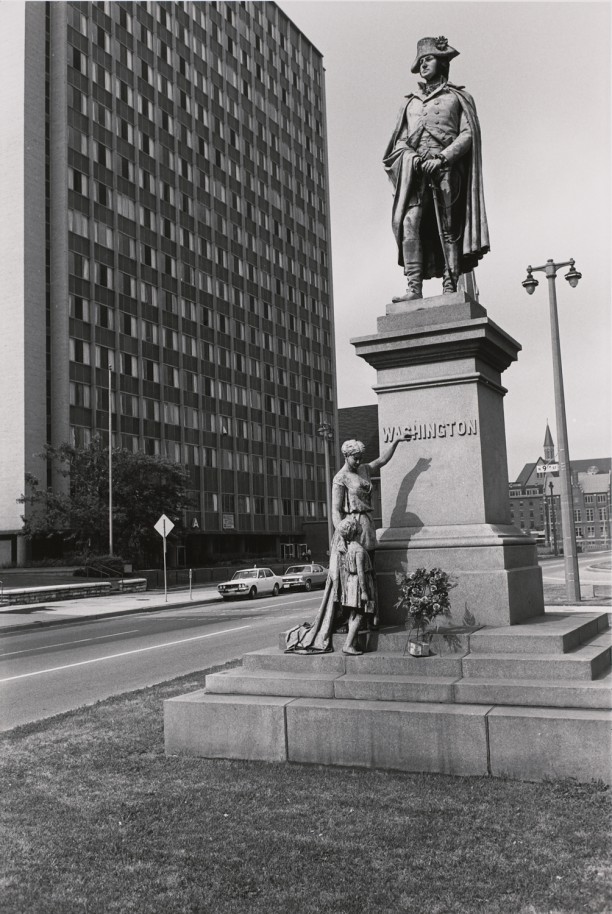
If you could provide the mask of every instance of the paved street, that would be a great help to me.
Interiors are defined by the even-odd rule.
[[[610,585],[612,581],[611,559],[612,555],[611,551],[580,554],[578,558],[582,601],[589,604],[593,601],[593,585]],[[546,605],[557,605],[566,603],[565,568],[563,556],[541,559],[545,601]],[[595,599],[597,605],[605,604],[609,605],[612,600],[599,597]]]
[[[3,637],[0,643],[0,731],[46,717],[128,691],[141,688],[241,657],[245,652],[274,644],[280,631],[312,616],[320,598],[320,591],[309,594],[294,594],[251,601],[212,602],[113,617],[94,621],[78,621],[16,633]],[[150,595],[163,604],[163,594]]]

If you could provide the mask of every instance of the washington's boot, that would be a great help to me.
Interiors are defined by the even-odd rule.
[[[414,263],[407,263],[405,266],[405,273],[407,280],[407,288],[405,293],[400,296],[393,297],[392,301],[396,302],[417,300],[423,298],[422,291],[422,268],[420,264]]]
[[[450,270],[445,267],[443,278],[443,294],[453,293],[457,291],[457,285],[459,274],[459,251],[458,244],[446,244],[445,247]]]

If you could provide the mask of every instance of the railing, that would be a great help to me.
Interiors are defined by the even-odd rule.
[[[83,570],[84,574],[81,576],[101,577],[112,578],[119,581],[119,583],[123,583],[125,571],[122,563],[120,568],[96,561],[95,563],[82,565],[79,570]]]

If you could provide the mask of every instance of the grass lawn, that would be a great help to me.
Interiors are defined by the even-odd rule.
[[[1,737],[2,835],[0,910],[6,914],[314,914],[570,914],[612,912],[609,848],[610,794],[602,785],[579,785],[572,781],[534,784],[483,778],[458,778],[377,771],[166,757],[163,746],[162,700],[203,686],[203,672],[12,731]]]

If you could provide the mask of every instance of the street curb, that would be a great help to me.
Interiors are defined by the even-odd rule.
[[[76,616],[60,619],[38,620],[18,626],[10,626],[4,627],[0,625],[0,634],[4,635],[36,630],[43,628],[87,621],[93,621],[110,618],[115,618],[129,615],[159,611],[165,609],[178,609],[196,605],[198,602],[205,603],[219,603],[223,602],[222,596],[200,601],[190,600],[185,602],[159,605],[102,613],[84,615],[80,617]],[[39,607],[38,611],[49,608],[46,603]]]

